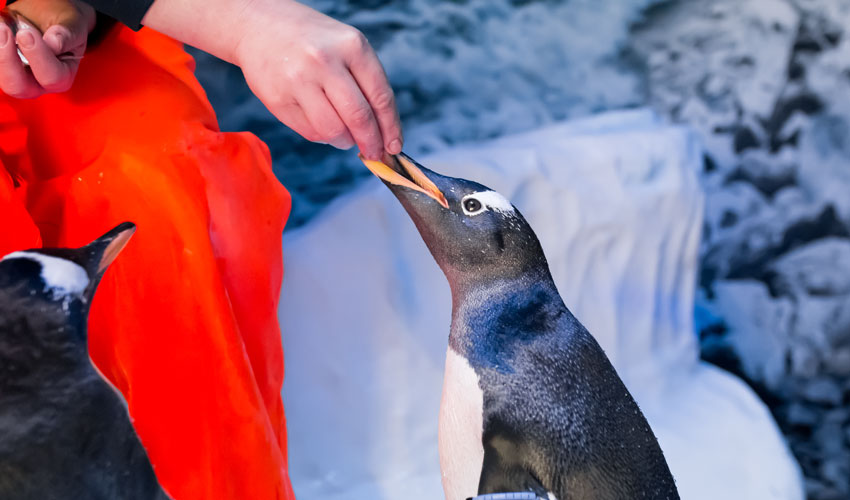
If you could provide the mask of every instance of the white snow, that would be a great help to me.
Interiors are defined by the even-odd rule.
[[[653,426],[684,499],[803,499],[800,474],[765,406],[740,380],[699,360],[693,321],[695,282],[704,200],[695,175],[702,162],[700,147],[688,131],[663,124],[648,111],[609,113],[475,146],[451,149],[417,160],[440,173],[472,179],[501,192],[519,208],[537,232],[564,301],[600,342]],[[284,393],[289,430],[290,472],[297,496],[303,499],[442,499],[437,452],[437,419],[451,308],[449,287],[401,205],[377,179],[337,201],[309,225],[284,237],[285,276],[280,307],[287,371]]]
[[[80,295],[88,285],[90,281],[86,272],[80,265],[68,260],[35,252],[19,251],[5,255],[1,260],[18,259],[28,259],[38,262],[41,266],[40,275],[45,284],[44,292],[52,292],[54,298],[62,298],[72,295]]]

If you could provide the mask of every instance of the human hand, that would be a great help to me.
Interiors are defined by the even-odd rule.
[[[18,98],[34,98],[46,93],[63,92],[70,88],[76,75],[80,60],[85,53],[88,35],[94,27],[96,17],[94,9],[87,4],[73,0],[18,0],[6,9],[17,21],[17,35],[4,23],[0,23],[0,90],[10,96]],[[17,53],[18,48],[27,60],[28,66],[23,63]]]
[[[327,143],[346,150],[356,144],[367,159],[380,159],[385,151],[395,155],[402,150],[402,134],[393,92],[376,54],[362,33],[317,11],[291,0],[270,2],[263,8],[255,26],[240,40],[235,52],[235,61],[242,69],[250,88],[277,118],[308,140]]]
[[[240,66],[251,89],[278,119],[309,140],[327,143],[346,149],[356,144],[367,159],[380,160],[384,151],[394,154],[400,153],[403,141],[394,95],[375,52],[360,32],[293,0],[155,0],[141,22],[147,26]]]

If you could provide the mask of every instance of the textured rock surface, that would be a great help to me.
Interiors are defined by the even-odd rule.
[[[770,404],[806,474],[809,499],[850,499],[850,418],[845,410],[850,400],[850,261],[850,99],[850,39],[845,31],[850,24],[850,2],[843,0],[715,0],[669,2],[647,14],[646,23],[634,30],[631,47],[647,69],[647,88],[652,106],[672,120],[694,126],[707,148],[708,156],[702,177],[707,193],[705,232],[698,308],[704,357],[745,376]]]
[[[684,129],[661,125],[649,112],[608,114],[474,147],[450,150],[420,160],[439,172],[478,180],[510,197],[535,228],[548,257],[555,281],[568,306],[599,340],[643,410],[658,437],[683,498],[691,500],[742,499],[803,499],[799,472],[764,404],[739,380],[699,359],[692,315],[703,199],[695,176],[702,159],[699,146]],[[335,203],[314,222],[285,236],[286,275],[280,309],[287,363],[284,397],[287,405],[293,485],[302,499],[441,499],[436,443],[437,416],[451,305],[447,284],[404,210],[386,188],[374,181]],[[815,388],[814,397],[831,398],[830,388]]]

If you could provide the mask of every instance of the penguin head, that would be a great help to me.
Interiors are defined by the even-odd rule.
[[[115,259],[135,231],[135,225],[125,221],[88,245],[78,248],[42,248],[13,252],[0,258],[0,315],[11,321],[18,317],[29,324],[48,328],[59,323],[85,332],[85,322],[89,307],[97,286],[106,269]]]
[[[530,273],[548,273],[548,266],[536,235],[520,212],[502,195],[484,185],[468,180],[441,175],[427,169],[402,153],[394,156],[386,155],[381,162],[371,161],[361,158],[369,169],[384,182],[399,200],[411,217],[430,251],[452,286],[489,280],[510,279]]]

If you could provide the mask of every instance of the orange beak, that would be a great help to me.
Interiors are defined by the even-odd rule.
[[[96,272],[101,275],[106,269],[117,257],[135,232],[136,226],[130,223],[124,223],[115,228],[99,240],[107,242],[102,254],[98,262]]]
[[[432,198],[445,208],[449,208],[448,202],[443,194],[431,180],[412,162],[404,154],[396,155],[384,155],[383,161],[376,161],[368,160],[360,154],[360,158],[369,170],[378,177],[388,183],[405,187],[422,193]]]

